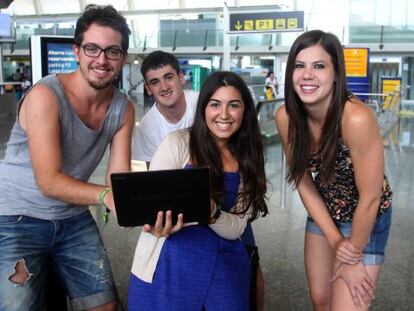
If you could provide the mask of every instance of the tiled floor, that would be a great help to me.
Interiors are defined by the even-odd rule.
[[[287,188],[285,207],[282,210],[281,187],[281,148],[279,142],[267,144],[267,170],[269,181],[269,199],[270,215],[253,223],[256,239],[259,247],[262,267],[266,281],[266,310],[311,310],[303,262],[303,244],[305,213],[296,193]],[[385,138],[386,171],[394,191],[394,203],[393,222],[386,261],[383,267],[376,293],[376,298],[372,310],[414,310],[414,207],[412,203],[414,199],[414,118],[401,120]],[[124,304],[125,302],[129,273],[135,246],[139,233],[139,228],[131,229],[120,228],[112,217],[104,228],[100,220],[100,213],[92,209],[97,217],[111,261],[119,292]],[[14,116],[9,114],[0,114],[0,159],[4,156],[5,146]],[[106,167],[100,164],[93,177],[93,181],[102,182]],[[136,106],[138,120],[143,112],[142,106]]]

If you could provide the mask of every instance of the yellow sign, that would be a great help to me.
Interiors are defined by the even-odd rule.
[[[262,11],[258,12],[229,12],[230,24],[229,30],[231,33],[242,32],[272,32],[295,31],[301,31],[304,27],[304,11],[280,11],[276,12],[268,11]]]
[[[401,80],[399,79],[383,79],[382,82],[382,93],[391,93],[395,91],[397,87],[399,87],[401,84]]]
[[[367,77],[368,73],[368,49],[364,48],[344,48],[344,52],[346,72],[346,77]]]
[[[272,19],[259,19],[255,21],[256,23],[256,30],[273,30],[274,28],[274,20]]]
[[[397,78],[383,78],[382,81],[382,93],[389,94],[385,99],[384,102],[383,106],[383,110],[387,110],[388,109],[392,110],[398,101],[400,97],[400,95],[398,91],[400,90],[401,83],[401,79]]]
[[[245,20],[244,23],[244,29],[247,30],[254,30],[254,20]]]
[[[275,20],[276,22],[276,29],[280,30],[282,29],[286,29],[286,19],[282,18],[279,18]]]
[[[238,30],[241,30],[243,27],[239,20],[238,20],[234,27]]]
[[[298,28],[298,19],[296,18],[289,18],[288,21],[288,29],[294,29]]]

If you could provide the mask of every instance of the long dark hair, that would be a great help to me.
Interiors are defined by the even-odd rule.
[[[307,113],[300,99],[294,89],[292,78],[295,68],[296,57],[300,51],[315,45],[319,45],[330,55],[335,73],[335,80],[333,88],[333,94],[323,127],[318,151],[318,155],[322,160],[322,166],[319,176],[323,182],[328,182],[334,171],[335,161],[337,154],[337,142],[341,135],[341,123],[345,102],[351,98],[346,88],[345,62],[341,43],[335,35],[318,30],[313,30],[304,33],[297,38],[290,49],[286,68],[285,85],[285,95],[286,111],[289,117],[288,138],[289,150],[288,157],[289,171],[287,179],[290,183],[299,184],[307,168],[310,157],[310,136],[307,119]]]
[[[192,162],[198,166],[207,166],[210,168],[212,183],[212,198],[217,202],[223,202],[223,168],[218,148],[214,139],[207,125],[205,115],[206,106],[214,93],[221,87],[232,86],[240,92],[244,105],[244,111],[243,120],[241,125],[237,132],[232,135],[228,142],[228,148],[237,161],[239,166],[239,171],[242,179],[243,187],[242,192],[237,195],[237,203],[243,208],[235,213],[241,214],[245,214],[250,207],[252,207],[252,215],[250,220],[257,219],[260,215],[265,216],[268,212],[267,206],[265,200],[267,185],[264,166],[264,160],[263,143],[254,103],[249,90],[243,80],[237,75],[233,73],[224,71],[214,73],[209,76],[204,83],[199,95],[195,116],[194,123],[190,131],[190,155]]]

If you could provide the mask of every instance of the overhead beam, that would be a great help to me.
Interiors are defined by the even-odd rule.
[[[33,5],[35,10],[35,14],[38,15],[42,15],[43,13],[41,4],[39,0],[31,0],[33,1]]]

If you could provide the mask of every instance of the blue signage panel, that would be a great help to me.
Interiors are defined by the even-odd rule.
[[[69,43],[61,42],[58,43],[54,42],[49,42],[46,44],[47,62],[47,74],[58,73],[66,73],[75,71],[77,68],[77,63],[73,51],[73,43]]]
[[[358,96],[360,99],[365,101],[368,100],[368,93],[370,93],[369,65],[369,59],[370,53],[369,48],[344,48],[345,65],[346,69],[347,86],[348,90]]]

